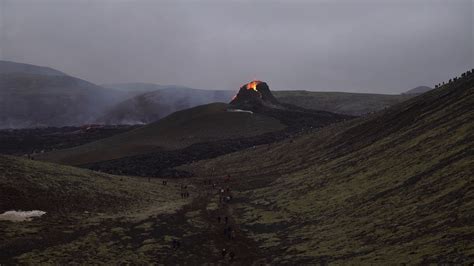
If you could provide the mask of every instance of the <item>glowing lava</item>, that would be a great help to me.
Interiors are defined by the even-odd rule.
[[[247,84],[247,86],[246,86],[248,90],[253,90],[257,92],[258,92],[257,89],[257,85],[262,82],[258,80],[255,80]]]

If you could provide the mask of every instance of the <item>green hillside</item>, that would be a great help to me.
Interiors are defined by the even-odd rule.
[[[286,127],[274,118],[256,114],[252,114],[241,112],[226,112],[227,104],[215,103],[184,110],[172,114],[156,122],[141,128],[105,139],[69,149],[52,152],[41,157],[42,160],[77,165],[119,158],[126,156],[136,155],[154,151],[180,149],[196,143],[260,135],[267,132],[277,131]]]
[[[156,198],[164,192],[161,186],[150,184],[144,179],[114,176],[97,172],[66,166],[23,159],[16,157],[0,155],[0,212],[15,209],[26,210],[37,209],[58,214],[66,212],[80,213],[86,210],[91,211],[109,212],[128,208]]]
[[[46,211],[45,215],[28,222],[13,222],[0,219],[0,264],[66,264],[72,261],[90,264],[102,264],[106,262],[112,263],[117,261],[140,264],[153,262],[153,258],[145,254],[150,247],[155,247],[155,255],[166,253],[170,237],[174,234],[170,229],[165,235],[164,229],[168,222],[167,217],[175,215],[188,201],[179,198],[179,185],[172,181],[164,187],[158,179],[149,181],[145,178],[116,176],[70,167],[0,155],[0,213],[12,210],[37,210]],[[162,235],[155,234],[152,230],[156,221],[162,222],[155,225],[161,229]]]
[[[404,101],[414,96],[415,95],[397,95],[381,94],[359,93],[337,92],[296,91],[275,91],[274,94],[277,99],[282,102],[291,104],[309,109],[326,111],[343,114],[360,116],[368,113],[375,112]]]
[[[370,116],[327,127],[316,133],[270,145],[226,155],[212,160],[198,162],[179,169],[193,172],[202,177],[231,175],[235,180],[237,188],[236,202],[231,210],[242,230],[258,243],[259,249],[271,264],[343,263],[347,264],[452,263],[468,264],[474,261],[473,227],[474,213],[474,155],[474,140],[472,134],[474,127],[474,74]]]

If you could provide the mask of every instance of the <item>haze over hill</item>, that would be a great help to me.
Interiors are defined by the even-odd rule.
[[[216,102],[227,102],[237,93],[232,90],[205,90],[195,89],[173,85],[162,85],[142,83],[106,84],[102,87],[50,68],[5,61],[0,61],[0,103],[2,103],[0,118],[0,128],[16,128],[58,126],[80,125],[92,123],[105,124],[147,124],[158,120],[173,112],[204,104]],[[361,115],[381,109],[409,98],[411,94],[401,95],[388,95],[322,92],[290,91],[274,91],[275,97],[282,102],[314,110],[319,110],[351,115]]]
[[[86,81],[65,74],[59,71],[48,68],[10,62],[0,61],[0,128],[14,128],[52,126],[79,125],[93,122],[99,114],[103,112],[109,107],[127,97],[125,93],[101,87]]]
[[[125,87],[130,91],[151,90],[153,91],[145,93],[119,103],[113,107],[96,121],[100,123],[113,124],[132,124],[151,123],[174,112],[186,109],[200,105],[218,102],[228,102],[234,93],[233,91],[201,90],[177,86],[164,86],[152,84],[142,84],[138,87],[134,84],[129,84]]]
[[[132,131],[77,147],[68,149],[51,152],[40,157],[44,160],[75,165],[96,164],[92,167],[116,173],[116,170],[126,169],[130,163],[127,157],[149,154],[150,159],[146,164],[142,162],[143,168],[149,168],[150,164],[159,168],[153,160],[162,159],[160,152],[165,153],[171,150],[180,150],[200,144],[205,146],[216,147],[220,145],[233,146],[232,140],[248,144],[240,145],[240,150],[248,145],[275,141],[306,130],[320,127],[353,117],[321,111],[310,110],[291,105],[281,104],[273,97],[267,84],[262,81],[252,89],[247,89],[252,82],[243,86],[239,92],[229,104],[219,103],[204,105],[176,112],[156,122]],[[191,158],[197,159],[210,156],[208,149],[199,148],[191,152]],[[122,158],[128,162],[120,161],[106,167],[101,167],[102,162],[121,159]],[[222,147],[223,153],[232,152],[234,148]],[[144,162],[146,158],[132,159],[133,161],[139,160]],[[143,175],[144,171],[130,173]],[[269,139],[261,141],[258,136]],[[211,152],[212,156],[220,155]],[[123,166],[117,168],[117,163]],[[250,137],[256,137],[249,141]]]
[[[215,102],[228,102],[238,93],[234,90],[205,90],[193,89],[176,86],[163,86],[154,84],[132,83],[109,87],[120,88],[130,91],[153,90],[153,91],[141,94],[118,104],[113,107],[96,121],[100,123],[115,124],[132,124],[136,123],[140,124],[153,122],[173,112],[200,105]],[[361,93],[327,92],[304,91],[273,91],[274,96],[281,102],[295,105],[304,108],[358,116],[377,111],[415,96],[406,94],[400,95],[369,94]]]

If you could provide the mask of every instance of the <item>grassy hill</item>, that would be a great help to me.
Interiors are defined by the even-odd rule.
[[[457,263],[466,264],[474,262],[473,228],[474,214],[473,152],[474,108],[474,75],[456,81],[370,116],[327,127],[316,133],[270,145],[266,145],[178,168],[193,172],[202,177],[231,175],[235,180],[236,202],[231,208],[241,229],[258,243],[259,249],[274,264],[347,263],[351,264],[426,263]]]
[[[176,112],[152,124],[125,133],[77,147],[53,152],[44,155],[41,159],[56,162],[77,165],[108,160],[162,150],[171,150],[183,148],[195,143],[206,142],[227,139],[255,136],[265,133],[282,129],[286,127],[276,119],[266,116],[241,112],[226,112],[227,104],[219,103],[214,103]]]
[[[77,214],[84,211],[107,212],[129,208],[158,197],[164,191],[156,184],[150,184],[144,179],[114,176],[88,170],[19,158],[11,156],[0,155],[0,213],[10,210],[41,210],[55,214],[68,212]]]
[[[209,190],[190,180],[169,180],[167,185],[162,185],[162,180],[108,175],[86,170],[12,157],[0,156],[0,210],[46,210],[47,214],[27,222],[13,222],[0,219],[0,263],[9,265],[24,264],[70,264],[71,262],[81,264],[163,264],[167,265],[188,264],[225,263],[220,252],[223,246],[227,245],[227,240],[215,224],[216,207],[207,207]],[[239,246],[239,254],[235,261],[239,264],[249,264],[258,260],[253,242],[239,233],[234,240]],[[190,197],[180,199],[181,185],[185,185]],[[173,240],[179,240],[181,244],[180,248],[173,248]]]
[[[309,109],[326,111],[343,114],[358,116],[373,112],[378,111],[411,98],[414,95],[396,95],[380,94],[358,93],[336,92],[295,91],[275,91],[274,94],[279,101]]]
[[[0,220],[0,264],[66,264],[72,260],[88,264],[98,264],[117,261],[140,264],[153,262],[153,257],[146,254],[147,248],[152,246],[157,249],[153,255],[165,254],[173,231],[167,231],[168,236],[155,234],[154,228],[156,221],[163,234],[168,222],[167,217],[173,216],[187,203],[184,199],[179,200],[179,186],[172,181],[164,187],[159,179],[149,181],[145,178],[121,177],[76,168],[0,155],[0,213],[11,210],[39,210],[46,211],[46,215],[29,222],[15,222]],[[159,241],[159,245],[151,240]]]

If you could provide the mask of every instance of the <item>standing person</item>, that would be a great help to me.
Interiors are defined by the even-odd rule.
[[[218,223],[222,222],[221,221],[221,216],[218,216],[217,219]]]
[[[232,251],[231,250],[229,254],[230,260],[231,261],[233,261],[235,256],[234,252]]]
[[[224,248],[223,248],[221,253],[223,258],[225,258],[226,254],[227,254],[227,250]]]
[[[225,224],[228,224],[228,217],[226,215],[224,219],[225,219]]]

